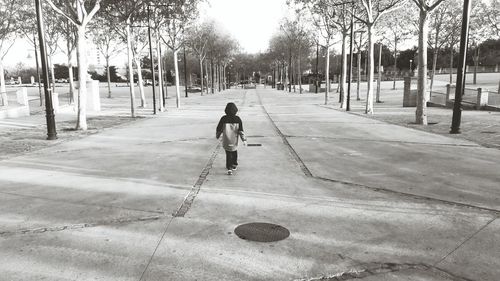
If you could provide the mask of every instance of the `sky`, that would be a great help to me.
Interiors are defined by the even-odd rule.
[[[226,29],[239,43],[243,52],[252,53],[265,52],[268,48],[269,39],[279,28],[280,19],[288,15],[289,11],[286,4],[286,0],[207,0],[208,4],[203,4],[200,8],[200,20],[207,19],[213,19]],[[33,47],[27,46],[23,39],[18,39],[4,62],[6,66],[12,66],[21,61],[28,65],[34,65],[34,58]],[[59,54],[55,60],[58,62],[65,62],[65,57]]]
[[[269,40],[274,32],[278,30],[280,20],[288,14],[286,0],[208,0],[210,4],[202,6],[200,13],[201,19],[210,18],[214,19],[222,25],[237,40],[244,51],[250,53],[266,52]]]

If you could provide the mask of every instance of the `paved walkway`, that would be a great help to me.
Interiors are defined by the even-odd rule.
[[[428,133],[338,111],[321,105],[322,99],[313,94],[296,95],[260,88],[256,90],[232,90],[222,94],[185,99],[182,108],[83,138],[66,142],[0,162],[0,280],[320,280],[347,280],[362,277],[366,280],[498,280],[500,258],[500,198],[499,181],[500,151],[471,142]],[[216,124],[229,100],[237,103],[250,143],[263,145],[240,148],[240,168],[232,177],[225,174],[223,153],[214,137]],[[290,230],[290,237],[279,242],[259,243],[239,239],[233,232],[236,226],[249,222],[267,222],[280,224]]]

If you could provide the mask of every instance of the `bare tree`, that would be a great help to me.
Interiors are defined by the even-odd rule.
[[[201,93],[203,96],[204,83],[204,79],[203,62],[207,55],[207,46],[210,39],[211,34],[213,34],[215,30],[214,27],[214,22],[205,22],[201,24],[194,25],[188,29],[186,42],[189,47],[197,56],[199,61],[200,69],[200,73]]]
[[[497,38],[500,38],[500,0],[491,0],[487,2],[486,1],[482,1],[479,3],[480,7],[480,13],[479,11],[480,16],[486,23],[491,29]]]
[[[110,65],[110,59],[116,55],[123,50],[123,45],[119,41],[116,33],[111,25],[107,24],[105,20],[101,17],[99,17],[92,26],[92,33],[93,41],[96,46],[98,50],[103,56],[105,60],[106,66],[106,70],[108,89],[108,98],[111,98],[111,88]]]
[[[69,93],[70,101],[68,102],[73,103],[74,101],[74,92],[75,88],[74,84],[73,61],[73,57],[77,42],[77,31],[76,27],[72,24],[67,19],[62,22],[63,32],[63,36],[65,40],[65,48],[61,47],[62,52],[66,54],[68,71]]]
[[[418,55],[418,70],[417,93],[416,120],[416,124],[427,125],[427,106],[426,104],[428,99],[427,90],[427,50],[429,26],[429,14],[439,6],[445,0],[412,0],[417,6],[419,10],[419,24]]]
[[[480,1],[473,1],[471,7],[471,12],[469,30],[469,45],[473,48],[472,53],[473,60],[474,64],[473,71],[473,84],[475,85],[477,82],[477,72],[479,64],[480,56],[480,46],[482,42],[491,37],[495,35],[495,30],[491,28],[491,26],[484,24],[485,20],[483,17],[489,18],[484,14],[481,8]]]
[[[363,22],[366,26],[368,38],[368,62],[367,85],[367,96],[365,112],[367,114],[373,114],[373,88],[374,66],[374,29],[381,16],[401,7],[403,0],[361,0],[361,4],[363,12],[361,15],[354,15],[359,21]]]
[[[382,18],[381,25],[381,30],[385,31],[382,35],[385,43],[393,48],[394,52],[394,65],[393,69],[394,73],[393,78],[393,90],[397,89],[396,88],[397,56],[398,56],[398,44],[410,38],[410,37],[413,32],[410,18],[412,15],[410,7],[406,8],[407,7],[403,7],[397,10],[392,13],[390,17],[386,17]]]
[[[200,0],[178,0],[180,1],[169,2],[170,5],[160,8],[161,14],[163,17],[163,22],[161,25],[162,30],[165,30],[165,35],[161,37],[167,46],[173,51],[176,87],[176,104],[177,108],[180,108],[180,95],[179,80],[178,57],[178,53],[185,42],[185,31],[188,26],[195,18],[198,12],[197,7]]]
[[[326,0],[296,0],[295,3],[302,3],[309,12],[314,26],[319,32],[319,36],[323,41],[322,45],[326,50],[325,78],[326,82],[325,101],[325,105],[328,104],[329,93],[330,89],[330,79],[329,75],[330,65],[330,48],[334,45],[333,38],[338,28],[336,22],[337,11],[335,5],[332,5],[332,1]]]
[[[59,46],[61,38],[66,31],[63,28],[64,22],[64,18],[59,18],[54,10],[49,7],[45,6],[43,16],[44,16],[45,32],[46,50],[50,75],[52,90],[53,94],[56,92],[55,85],[54,56],[58,53],[60,46]]]
[[[86,110],[87,96],[86,82],[88,73],[87,72],[88,68],[86,60],[86,29],[88,24],[99,9],[101,0],[96,0],[92,1],[86,0],[76,0],[59,3],[59,7],[54,4],[53,0],[46,0],[49,5],[58,13],[68,19],[71,23],[75,25],[77,29],[77,54],[79,85],[78,97],[77,101],[78,105],[78,111],[76,129],[87,130]]]
[[[269,52],[270,56],[274,58],[273,62],[274,62],[276,69],[276,80],[283,85],[284,79],[283,75],[285,67],[287,62],[286,57],[286,52],[288,48],[287,43],[287,38],[281,33],[277,33],[271,37],[269,45]]]
[[[294,65],[292,58],[296,57],[300,60],[300,55],[299,51],[301,43],[307,35],[306,28],[300,20],[300,16],[298,14],[295,19],[292,20],[288,19],[284,19],[281,25],[281,29],[286,37],[288,42],[287,41],[289,56],[289,66],[288,77],[290,82],[288,84],[289,92],[291,92],[291,83],[293,75],[292,66]]]
[[[131,43],[132,49],[133,59],[135,66],[137,70],[139,91],[141,99],[141,103],[140,107],[145,108],[147,104],[145,96],[144,85],[142,74],[142,55],[148,45],[148,39],[147,34],[145,29],[141,27],[133,29],[131,33],[132,37]]]
[[[436,8],[435,12],[431,14],[430,19],[430,29],[428,41],[427,45],[431,47],[433,55],[433,58],[429,91],[432,92],[437,62],[439,50],[449,41],[449,37],[453,35],[453,29],[460,27],[457,24],[456,27],[450,26],[448,23],[453,20],[449,17],[452,16],[459,15],[460,4],[453,0],[454,3],[450,5],[441,5]],[[453,10],[451,14],[450,12]]]
[[[4,72],[3,61],[13,45],[15,41],[16,36],[18,35],[20,26],[19,16],[22,15],[23,9],[22,10],[23,1],[17,0],[0,0],[0,69],[0,91],[2,99],[4,104],[7,104],[7,101]]]
[[[127,55],[128,75],[131,106],[131,116],[135,118],[135,96],[134,81],[133,58],[132,42],[133,38],[131,27],[136,23],[141,21],[142,16],[138,13],[143,7],[144,1],[136,0],[125,0],[121,1],[109,0],[105,0],[103,4],[103,8],[105,16],[109,23],[120,36],[127,45]]]

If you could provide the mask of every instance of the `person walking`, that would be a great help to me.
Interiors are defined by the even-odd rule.
[[[227,174],[230,175],[237,169],[238,163],[237,161],[238,155],[237,151],[238,147],[238,140],[240,137],[246,147],[247,143],[247,140],[244,133],[242,121],[239,116],[237,116],[238,109],[234,103],[231,102],[226,105],[225,111],[226,115],[222,116],[217,126],[216,131],[216,138],[218,139],[222,136],[222,145],[225,150],[226,154],[226,162]]]

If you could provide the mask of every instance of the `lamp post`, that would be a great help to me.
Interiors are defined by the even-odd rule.
[[[409,72],[410,77],[413,76],[412,73],[412,64],[413,60],[411,59],[410,58]]]
[[[52,103],[52,99],[51,90],[48,85],[49,78],[49,74],[47,64],[47,55],[45,47],[45,36],[43,26],[42,8],[40,0],[35,0],[35,4],[37,20],[37,25],[39,41],[41,59],[42,67],[42,72],[44,83],[45,103],[46,111],[47,133],[47,140],[53,140],[57,139],[57,135],[55,121],[54,111]]]
[[[469,30],[470,0],[464,0],[463,12],[462,21],[461,38],[460,43],[460,51],[459,62],[457,72],[457,78],[453,111],[452,124],[450,134],[460,134],[461,112],[461,105],[465,82],[466,60],[467,47]]]

